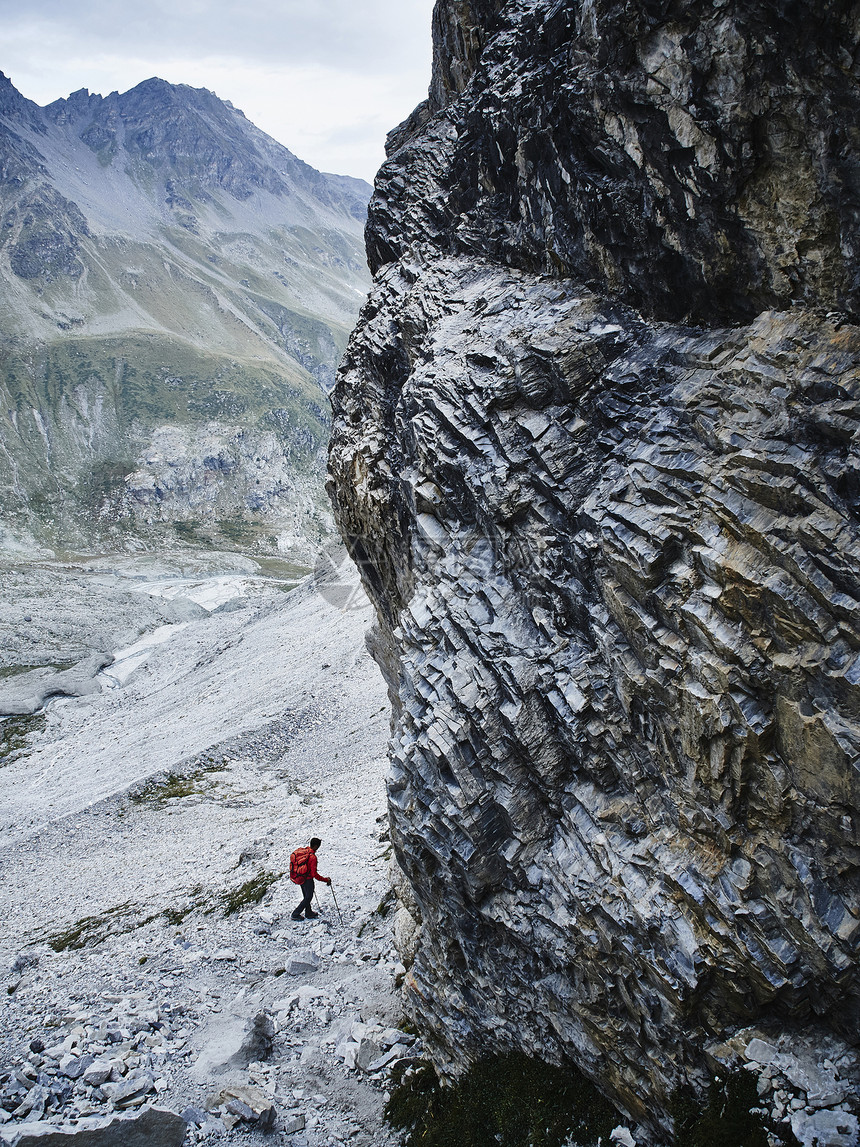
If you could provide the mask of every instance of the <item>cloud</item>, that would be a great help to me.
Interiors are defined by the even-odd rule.
[[[154,74],[171,82],[209,88],[244,111],[248,118],[317,168],[371,178],[382,159],[385,134],[425,97],[430,75],[430,25],[433,0],[364,0],[259,0],[253,5],[227,0],[85,0],[70,6],[67,0],[32,0],[26,5],[0,0],[0,65],[24,94],[42,105],[82,87],[103,93],[126,90]]]

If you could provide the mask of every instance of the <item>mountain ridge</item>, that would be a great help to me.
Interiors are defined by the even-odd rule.
[[[0,507],[7,533],[54,548],[163,542],[164,527],[193,520],[208,526],[213,506],[200,518],[172,480],[184,458],[166,459],[152,482],[153,437],[164,426],[221,420],[217,439],[233,459],[214,484],[201,456],[190,469],[214,495],[220,517],[244,520],[255,543],[270,551],[289,537],[291,549],[311,550],[331,527],[321,481],[327,420],[324,397],[369,281],[362,248],[362,229],[370,187],[357,179],[317,172],[210,91],[151,78],[122,94],[96,95],[84,88],[41,109],[0,74],[0,409]],[[111,421],[126,430],[103,441],[79,402],[74,413],[52,405],[50,373],[59,370],[68,386],[90,392],[84,404],[89,411],[126,400],[114,383],[129,367],[145,377],[154,398],[147,411],[113,411]],[[101,501],[82,516],[81,492],[106,465],[116,476]],[[210,390],[210,409],[194,411],[193,391]],[[241,476],[262,457],[268,461],[242,486]],[[57,456],[68,458],[74,440],[75,465],[57,467]],[[231,543],[216,530],[204,536],[222,546]],[[93,538],[91,522],[103,523]]]

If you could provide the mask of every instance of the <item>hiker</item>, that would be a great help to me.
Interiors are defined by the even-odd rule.
[[[316,852],[322,841],[315,837],[310,840],[310,846],[294,850],[290,858],[290,878],[292,882],[301,886],[303,895],[302,903],[293,911],[291,918],[299,921],[303,916],[307,919],[317,918],[318,914],[312,910],[311,906],[314,893],[314,880],[317,879],[331,886],[331,879],[318,874]]]

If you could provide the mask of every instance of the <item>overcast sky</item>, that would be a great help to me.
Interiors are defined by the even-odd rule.
[[[0,67],[25,96],[43,105],[85,86],[92,92],[124,91],[151,76],[213,90],[302,159],[323,171],[360,176],[370,181],[383,158],[384,135],[426,97],[430,76],[432,0],[232,0],[0,0]]]

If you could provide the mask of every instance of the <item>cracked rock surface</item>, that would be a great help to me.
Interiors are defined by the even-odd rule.
[[[860,735],[860,550],[858,546],[860,343],[855,316],[856,117],[816,117],[857,101],[853,14],[847,5],[654,4],[448,1],[437,4],[432,98],[392,134],[372,205],[367,239],[376,282],[339,374],[330,462],[336,514],[379,615],[372,648],[387,678],[395,713],[389,797],[395,852],[406,877],[396,935],[411,966],[408,991],[438,1065],[451,1073],[494,1046],[578,1064],[653,1138],[665,1136],[671,1093],[685,1082],[701,1089],[725,1045],[769,1079],[751,1044],[786,1047],[803,1035],[806,1061],[829,1085],[772,1090],[771,1109],[810,1141],[849,1142],[857,1105]]]

